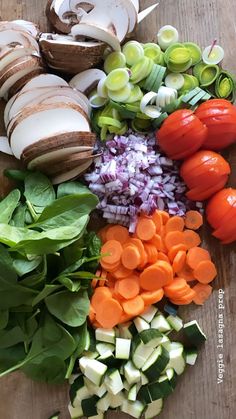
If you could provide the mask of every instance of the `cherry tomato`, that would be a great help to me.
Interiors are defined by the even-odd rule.
[[[232,210],[236,205],[236,189],[231,188],[221,189],[223,190],[214,195],[208,203],[206,208],[206,212],[207,220],[214,229],[218,229],[224,221],[228,222],[229,216],[231,219],[231,214]],[[236,224],[236,219],[234,222],[234,227]],[[232,229],[232,222],[231,224],[230,223]]]
[[[182,109],[174,112],[165,120],[161,128],[156,133],[157,142],[167,155],[172,159],[182,159],[189,156],[199,149],[203,144],[207,136],[207,129],[206,127],[191,110],[186,109]]]
[[[222,99],[217,99],[213,100],[210,100],[204,103],[199,106],[195,113],[198,118],[206,125],[208,129],[208,133],[205,141],[204,142],[203,147],[212,150],[218,150],[223,149],[234,143],[236,140],[236,109],[229,101]]]
[[[209,198],[214,193],[224,187],[228,179],[228,175],[230,174],[230,167],[226,160],[219,154],[212,151],[208,151],[200,150],[188,158],[182,165],[180,169],[180,174],[190,191],[186,193],[189,199],[198,200],[203,200]]]

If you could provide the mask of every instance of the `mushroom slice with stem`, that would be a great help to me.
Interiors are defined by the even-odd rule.
[[[89,69],[85,71],[78,74],[71,79],[69,83],[71,87],[72,87],[83,93],[87,96],[97,85],[100,80],[106,77],[106,76],[105,72],[99,69],[93,68],[94,69]]]

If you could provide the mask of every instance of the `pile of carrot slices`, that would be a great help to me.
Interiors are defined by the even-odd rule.
[[[131,235],[125,227],[118,225],[108,225],[101,230],[99,234],[103,244],[101,252],[103,256],[100,261],[101,268],[92,282],[94,292],[91,300],[89,320],[96,327],[111,328],[118,324],[129,320],[139,315],[149,306],[158,302],[165,296],[175,305],[187,305],[193,302],[201,306],[211,295],[212,289],[209,283],[213,281],[217,274],[216,268],[208,251],[200,247],[201,239],[199,235],[195,230],[199,229],[203,223],[202,215],[196,211],[187,211],[185,218],[174,216],[170,217],[166,211],[157,211],[151,216],[140,216],[137,225],[135,234]]]

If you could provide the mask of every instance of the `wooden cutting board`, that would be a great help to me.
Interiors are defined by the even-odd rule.
[[[236,282],[236,245],[222,247],[216,240],[211,237],[209,228],[205,227],[202,233],[205,245],[210,250],[219,272],[218,277],[214,282],[214,293],[210,300],[202,307],[191,306],[180,311],[185,321],[197,318],[209,338],[202,350],[195,367],[187,369],[184,375],[180,379],[176,390],[165,403],[164,410],[159,419],[232,419],[236,417]],[[172,24],[180,30],[181,41],[194,41],[203,46],[208,46],[216,37],[225,50],[225,57],[224,64],[227,69],[236,73],[235,49],[236,45],[236,13],[235,0],[160,0],[160,5],[152,15],[141,25],[137,35],[140,41],[150,41],[155,39],[158,28],[166,24]],[[61,410],[61,419],[68,419],[67,406],[68,399],[66,386],[55,387],[34,383],[26,378],[21,374],[14,374],[0,380],[0,419],[46,419],[56,411]],[[44,12],[46,0],[0,0],[0,16],[2,20],[24,19],[31,20],[39,24],[42,31],[47,31],[47,24]],[[232,167],[232,174],[230,180],[230,185],[236,188],[236,146],[227,151],[226,155]],[[219,331],[219,317],[223,313],[224,331],[224,349],[217,348]],[[225,371],[222,384],[217,384],[218,365],[219,357],[222,352]],[[12,158],[6,158],[0,152],[0,170],[17,164]],[[218,308],[220,288],[224,290],[224,309]],[[141,0],[142,9],[153,3],[148,0]],[[122,414],[110,413],[109,417],[121,419]]]

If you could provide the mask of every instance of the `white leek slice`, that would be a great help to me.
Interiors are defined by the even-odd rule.
[[[131,66],[137,63],[144,55],[144,50],[142,46],[139,42],[135,41],[128,41],[123,47],[122,51],[126,59],[127,64]]]
[[[129,97],[126,101],[126,103],[134,103],[140,101],[143,97],[143,93],[141,89],[138,85],[135,85],[135,86],[131,84],[131,92]]]
[[[167,75],[165,79],[165,86],[171,88],[178,90],[182,88],[184,85],[185,81],[184,76],[180,73],[171,73]]]
[[[2,152],[9,155],[13,155],[13,153],[9,145],[8,138],[3,136],[1,136],[0,139],[0,152]]]
[[[129,97],[130,97],[131,93],[131,85],[132,84],[128,83],[123,88],[115,91],[109,90],[108,91],[108,95],[110,99],[116,102],[126,102]]]
[[[156,105],[161,108],[165,107],[165,106],[170,104],[173,101],[177,99],[178,95],[177,90],[163,86],[161,86],[158,91],[156,98]]]
[[[109,90],[113,91],[117,91],[125,87],[127,84],[129,80],[129,73],[127,69],[116,69],[111,72],[108,75],[106,79],[106,86]]]
[[[140,109],[143,114],[144,112],[144,111],[147,105],[153,101],[154,100],[156,100],[157,94],[158,93],[152,92],[148,92],[148,93],[144,95],[140,103]]]
[[[155,106],[149,105],[152,103],[156,101],[157,95],[155,92],[149,92],[143,97],[140,103],[140,108],[141,112],[149,117],[154,119],[159,117],[161,113],[160,107],[159,106]]]
[[[146,106],[146,107],[144,111],[144,114],[153,119],[154,119],[158,118],[161,114],[161,112],[160,108],[159,108],[155,106],[150,105]]]
[[[118,68],[122,68],[126,67],[126,58],[124,54],[121,52],[115,51],[107,55],[107,56],[104,63],[104,69],[107,74],[111,72],[113,70]]]
[[[93,94],[95,95],[92,95],[89,99],[90,104],[92,108],[100,108],[104,106],[107,102],[107,98],[101,97],[97,94]]]
[[[202,58],[205,64],[212,64],[216,65],[220,63],[223,60],[224,56],[224,52],[223,48],[219,45],[214,45],[212,49],[212,45],[205,48],[202,54]]]
[[[158,43],[162,49],[163,50],[165,51],[167,48],[173,44],[177,43],[179,39],[179,34],[176,28],[170,25],[166,25],[161,28],[160,29],[157,35],[157,39]]]
[[[102,98],[108,98],[108,90],[106,86],[106,77],[104,77],[104,78],[100,80],[97,86],[97,92],[98,96],[100,96]]]

